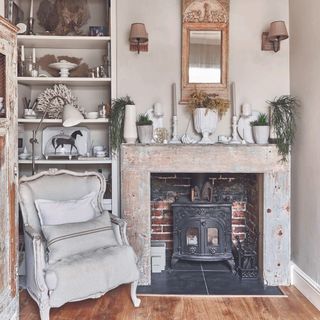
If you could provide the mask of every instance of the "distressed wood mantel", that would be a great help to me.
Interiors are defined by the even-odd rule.
[[[125,144],[121,148],[121,183],[122,217],[127,220],[129,241],[135,249],[139,258],[139,266],[141,274],[140,285],[148,285],[151,281],[151,258],[150,254],[151,238],[150,197],[151,192],[150,187],[151,173],[256,173],[263,174],[263,275],[265,283],[269,285],[290,285],[289,271],[290,257],[290,163],[281,163],[275,145],[260,146],[256,145],[241,145],[237,146],[219,145],[130,145]]]

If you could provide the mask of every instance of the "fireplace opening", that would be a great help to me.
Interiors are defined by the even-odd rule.
[[[239,276],[248,275],[243,278],[258,277],[258,268],[262,270],[262,225],[261,213],[262,175],[249,173],[244,174],[224,173],[178,173],[174,174],[154,173],[151,176],[151,232],[152,248],[156,246],[163,246],[165,254],[152,260],[152,268],[158,272],[159,259],[165,260],[160,263],[166,271],[175,269],[176,265],[185,261],[203,263],[213,265],[218,262],[223,262],[229,266],[229,270],[233,272],[242,268],[250,262],[251,272],[238,272]],[[247,253],[246,258],[242,258],[241,253]]]

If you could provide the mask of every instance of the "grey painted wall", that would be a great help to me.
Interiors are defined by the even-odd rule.
[[[171,104],[171,84],[176,81],[179,92],[180,85],[181,45],[181,17],[180,8],[181,0],[117,0],[117,72],[118,96],[129,94],[137,104],[137,112],[143,112],[152,107],[155,102],[161,102],[166,112],[165,125],[169,130],[172,109]],[[288,21],[288,0],[231,0],[230,23],[230,57],[229,62],[230,80],[236,82],[237,90],[237,107],[246,102],[250,102],[255,110],[267,112],[267,107],[265,101],[289,92],[289,41],[283,41],[280,53],[261,51],[261,33],[267,29],[270,22],[279,19]],[[150,40],[148,53],[137,54],[129,51],[129,45],[128,41],[130,26],[134,22],[145,22]],[[190,116],[185,107],[178,107],[179,133],[184,134]],[[219,123],[216,134],[230,134],[231,114],[227,113]]]
[[[292,258],[294,263],[320,285],[320,253],[319,245],[320,223],[320,151],[318,139],[319,133],[320,105],[319,107],[320,95],[319,87],[320,79],[320,62],[319,58],[320,44],[319,38],[320,22],[319,18],[320,6],[319,0],[310,0],[306,1],[296,0],[290,0],[291,58],[291,93],[299,98],[302,103],[298,125],[297,139],[293,149],[292,176],[293,193],[292,198],[292,210],[293,214],[292,225]]]

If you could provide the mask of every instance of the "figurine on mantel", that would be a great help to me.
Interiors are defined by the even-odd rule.
[[[242,105],[242,113],[238,122],[238,133],[242,140],[243,139],[246,143],[253,144],[254,142],[252,129],[251,122],[257,121],[259,114],[259,112],[252,110],[252,106],[248,103],[246,103]]]

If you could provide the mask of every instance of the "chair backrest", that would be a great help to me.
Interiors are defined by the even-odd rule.
[[[19,185],[19,200],[23,218],[23,222],[25,225],[29,225],[39,232],[41,230],[35,202],[36,199],[59,200],[76,200],[90,193],[95,193],[95,199],[97,208],[102,212],[102,198],[105,191],[105,179],[101,174],[94,172],[86,172],[82,173],[66,170],[62,170],[51,169],[51,170],[42,172],[30,177],[21,177]]]

